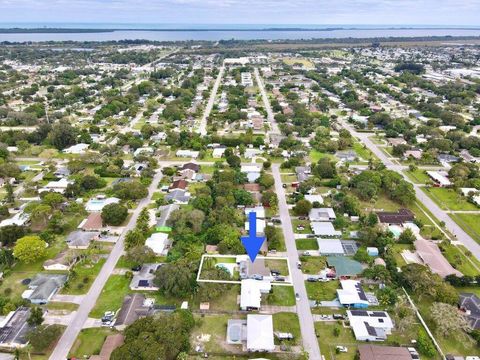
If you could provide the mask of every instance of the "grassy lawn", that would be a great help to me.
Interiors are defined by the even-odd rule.
[[[353,150],[357,153],[358,157],[359,157],[364,160],[368,160],[372,158],[373,156],[371,152],[360,143],[358,142],[354,142],[353,145]]]
[[[379,195],[375,202],[361,201],[360,202],[362,208],[366,208],[370,210],[376,209],[377,210],[383,209],[383,211],[394,211],[398,210],[401,206],[397,203],[391,200],[384,194],[379,194]]]
[[[282,183],[289,184],[297,181],[297,178],[295,174],[281,174],[281,177]]]
[[[289,275],[288,264],[286,259],[269,259],[265,260],[265,266],[269,268],[270,270],[274,270],[279,271],[281,276],[287,276]]]
[[[298,250],[318,250],[318,241],[315,239],[297,239],[296,242],[296,246]]]
[[[320,271],[324,269],[326,266],[326,258],[322,256],[302,256],[301,255],[300,260],[302,264],[302,270],[304,273],[311,274],[316,274]]]
[[[336,298],[336,291],[339,287],[339,281],[330,281],[328,282],[305,282],[307,292],[309,299],[313,300],[324,301],[330,301]]]
[[[480,244],[480,229],[479,214],[466,214],[464,213],[460,214],[449,214],[452,219],[466,232],[476,241]]]
[[[78,336],[70,352],[69,356],[81,359],[89,357],[92,355],[99,354],[103,344],[107,336],[116,333],[108,328],[91,328],[89,329],[83,329]]]
[[[211,301],[210,302],[210,310],[219,311],[236,311],[239,309],[239,305],[237,302],[238,297],[240,293],[240,285],[232,285],[229,290],[225,292],[219,297]],[[194,299],[193,303],[191,305],[193,309],[198,309],[200,303],[198,299]],[[166,300],[162,304],[171,304],[173,303]]]
[[[323,153],[313,149],[312,151],[311,149],[309,156],[312,163],[314,163],[318,162],[321,158],[328,157],[333,160],[335,160],[337,159],[333,154]]]
[[[90,262],[82,262],[75,265],[73,269],[76,273],[75,277],[70,277],[68,283],[61,291],[62,294],[78,295],[87,293],[91,285],[100,271],[101,268],[105,262],[105,259],[100,259],[97,263],[93,264]]]
[[[278,285],[276,286],[272,286],[272,292],[266,295],[265,300],[265,304],[269,305],[288,306],[294,306],[296,302],[295,299],[294,290],[292,286],[282,286]]]
[[[114,311],[118,310],[121,306],[125,295],[129,292],[129,288],[130,280],[123,275],[111,275],[107,281],[99,297],[96,302],[96,304],[89,316],[96,318],[101,318],[106,311]]]
[[[404,171],[404,172],[408,177],[410,180],[416,184],[424,184],[430,180],[428,176],[425,171],[426,170],[421,169],[417,169],[414,171]]]
[[[355,356],[357,345],[353,332],[350,328],[345,328],[336,322],[315,322],[315,329],[318,339],[321,351],[327,360],[353,360]],[[335,352],[336,346],[346,346],[348,349],[347,353],[336,354]],[[334,328],[337,327],[340,331],[339,336],[334,336]]]
[[[401,254],[403,250],[413,250],[413,245],[405,244],[399,244],[397,243],[392,246],[393,255],[396,261],[398,267],[399,266],[400,267],[406,265],[406,263]]]
[[[447,245],[442,244],[441,249],[443,250],[443,254],[452,266],[461,272],[465,275],[475,276],[480,274],[480,272],[476,269],[472,263],[456,246],[451,244]]]
[[[122,255],[118,261],[116,265],[116,269],[117,268],[131,269],[135,264],[133,262],[127,261],[124,255]]]
[[[294,232],[300,234],[310,234],[311,232],[310,223],[308,220],[304,220],[292,219],[292,224]],[[304,230],[297,230],[298,225],[299,226],[303,226],[304,228]]]
[[[286,343],[293,345],[301,344],[301,335],[299,321],[297,314],[293,313],[277,313],[272,316],[273,318],[273,326],[274,332],[287,332],[293,334],[294,339]],[[279,340],[275,339],[276,343]]]
[[[301,64],[305,67],[310,67],[310,68],[314,67],[314,65],[310,60],[303,58],[284,58],[282,59],[284,63],[291,66],[295,64]]]
[[[478,207],[471,203],[467,201],[467,199],[456,192],[452,189],[441,188],[437,187],[431,187],[429,188],[422,188],[422,190],[436,202],[442,209],[447,210],[478,210]]]
[[[79,305],[77,304],[66,302],[54,302],[50,301],[46,306],[47,309],[50,310],[60,310],[75,311],[78,309]]]
[[[203,315],[201,316],[195,315],[195,326],[191,335],[191,341],[192,347],[198,344],[202,344],[205,348],[205,352],[223,353],[227,351],[222,345],[225,341],[227,330],[228,319],[235,319],[235,316],[229,315],[216,315],[212,316],[208,315]],[[201,342],[197,340],[197,337],[203,335],[210,335],[210,340]],[[242,346],[238,346],[239,351]],[[229,345],[230,348],[233,345]]]

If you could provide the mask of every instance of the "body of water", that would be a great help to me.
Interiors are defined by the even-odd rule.
[[[289,30],[285,26],[277,25],[258,25],[254,26],[238,25],[212,25],[206,26],[188,25],[140,25],[134,26],[128,25],[132,30],[121,30],[120,24],[49,24],[48,27],[66,28],[101,29],[120,29],[110,32],[86,33],[18,33],[0,34],[0,41],[21,42],[64,41],[92,41],[135,40],[140,39],[158,41],[175,41],[200,40],[213,41],[234,39],[239,40],[292,40],[322,38],[364,38],[387,37],[416,37],[439,36],[480,36],[480,28],[458,28],[424,27],[394,28],[386,26],[380,27],[372,27],[354,25],[346,26],[325,25],[321,26],[305,25],[289,25],[288,27],[297,27],[303,30]],[[41,24],[29,24],[29,26],[18,24],[0,24],[2,28],[12,27],[33,28],[39,28]],[[282,30],[262,30],[262,29],[276,28]],[[124,23],[123,28],[128,27]],[[133,30],[136,28],[145,30]],[[317,30],[308,30],[313,28]],[[188,29],[197,29],[198,31]]]

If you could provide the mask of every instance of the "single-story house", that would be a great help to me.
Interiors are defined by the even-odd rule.
[[[139,319],[142,315],[145,316],[146,312],[149,308],[145,306],[146,299],[144,295],[140,293],[136,293],[125,296],[122,306],[119,312],[115,321],[115,328],[118,330],[122,330],[126,327],[134,322]]]
[[[171,213],[181,207],[177,204],[169,204],[159,208],[160,212],[161,212],[160,217],[157,218],[157,222],[156,226],[158,227],[162,227],[166,226],[167,221]]]
[[[426,171],[427,175],[434,181],[437,186],[442,187],[447,187],[452,185],[451,181],[448,178],[448,173],[445,171]]]
[[[171,191],[165,196],[165,200],[176,204],[187,204],[191,198],[191,194],[187,191],[179,189],[175,189]]]
[[[355,280],[341,280],[340,282],[342,289],[337,289],[337,294],[339,301],[344,307],[351,308],[366,308],[369,306],[369,302],[360,282]]]
[[[50,182],[42,188],[38,190],[39,193],[46,192],[50,192],[50,191],[59,193],[64,194],[68,186],[69,185],[75,183],[72,181],[70,181],[65,178],[61,178],[60,180],[56,181],[52,181]]]
[[[73,251],[65,250],[61,252],[53,259],[46,260],[43,264],[43,268],[46,270],[55,271],[66,271],[70,270],[75,263],[77,259],[77,254]]]
[[[272,315],[258,315],[249,314],[247,317],[247,342],[246,347],[249,352],[269,352],[274,351],[275,347],[274,341],[273,326],[273,320]]]
[[[463,276],[461,272],[452,267],[452,266],[446,259],[441,252],[437,244],[433,242],[423,239],[417,239],[414,243],[416,249],[416,253],[425,265],[429,267],[432,272],[437,274],[444,278],[448,275],[453,274],[460,277]]]
[[[331,222],[315,222],[317,221],[309,223],[313,232],[316,236],[325,237],[339,237],[342,235],[341,231],[336,230]]]
[[[99,233],[100,232],[92,231],[84,231],[79,230],[71,232],[67,237],[66,240],[67,243],[69,248],[76,249],[87,249],[89,246],[91,241],[98,237]]]
[[[351,327],[353,330],[356,340],[361,341],[383,341],[387,339],[387,335],[391,334],[391,332],[394,326],[392,320],[387,312],[383,311],[352,310],[347,310],[347,314]]]
[[[459,308],[465,312],[472,329],[476,330],[480,330],[480,298],[476,294],[470,293],[461,293],[459,299]]]
[[[359,360],[412,360],[412,355],[406,347],[380,346],[368,344],[362,344],[358,346]]]
[[[313,222],[313,221],[317,222],[324,221],[332,221],[336,219],[335,211],[331,208],[312,208],[309,213],[309,220]]]
[[[214,148],[212,152],[212,157],[217,159],[222,157],[225,151],[226,151],[226,147],[216,147],[218,148]]]
[[[64,284],[67,280],[67,275],[61,274],[50,274],[40,273],[35,276],[32,280],[29,285],[29,289],[22,294],[22,298],[29,299],[33,304],[37,304],[42,305],[48,303],[48,302]]]
[[[134,291],[155,291],[159,289],[153,284],[153,280],[155,277],[155,272],[164,264],[158,263],[154,263],[150,264],[143,264],[139,272],[134,273],[132,280],[130,284],[130,289]]]
[[[413,213],[408,209],[404,208],[400,209],[396,212],[377,212],[378,219],[380,223],[389,224],[394,224],[401,225],[405,223],[414,221],[415,217]]]
[[[255,164],[250,164],[246,165],[241,165],[241,171],[242,173],[246,173],[248,181],[248,182],[252,183],[256,181],[260,176],[261,172],[261,168],[259,165]]]
[[[319,204],[323,204],[324,201],[322,195],[316,194],[306,194],[308,195],[304,195],[304,199],[308,201],[313,204],[314,203],[318,202]]]
[[[322,255],[344,255],[345,253],[344,248],[342,244],[342,241],[338,239],[317,239],[317,241],[319,248],[319,253]]]
[[[261,300],[262,294],[268,294],[271,290],[271,282],[267,281],[262,280],[262,281],[251,279],[243,279],[241,282],[240,309],[245,311],[250,310],[259,310],[261,305]]]
[[[156,254],[161,256],[165,256],[168,254],[168,250],[170,245],[170,242],[168,238],[168,234],[164,233],[156,232],[158,233],[154,233],[146,240],[145,245],[146,246],[153,250]]]
[[[103,230],[103,220],[100,212],[92,212],[94,213],[90,213],[88,217],[81,222],[78,227],[80,229],[87,232],[93,231],[97,231],[98,232]]]
[[[30,316],[30,308],[22,306],[3,317],[1,317],[0,324],[0,347],[13,349],[25,347],[28,343],[27,334],[32,329],[30,325],[28,325],[27,321]]]
[[[63,152],[67,154],[84,154],[88,148],[90,144],[80,143],[64,149]]]
[[[187,150],[178,150],[176,153],[176,157],[181,157],[197,159],[199,155],[199,151]]]
[[[179,189],[184,190],[188,187],[188,183],[186,180],[180,179],[175,181],[170,185],[170,189],[172,190]]]

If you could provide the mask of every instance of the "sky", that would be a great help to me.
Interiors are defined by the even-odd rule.
[[[0,23],[32,22],[119,23],[230,24],[323,24],[414,25],[435,25],[480,26],[480,0],[307,0],[0,0]]]

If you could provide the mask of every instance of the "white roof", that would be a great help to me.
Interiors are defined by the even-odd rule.
[[[65,178],[61,178],[60,180],[56,181],[52,181],[45,185],[44,188],[39,190],[39,192],[53,191],[61,193],[63,193],[69,184],[73,184],[73,181],[70,181]]]
[[[265,218],[265,208],[262,206],[257,206],[255,207],[246,207],[244,210],[245,215],[248,218],[250,212],[255,212],[256,214],[257,219],[260,218]]]
[[[23,212],[20,212],[16,214],[11,218],[5,219],[0,222],[0,227],[3,227],[11,225],[16,225],[21,226],[25,225],[28,221],[29,219],[29,215]]]
[[[342,280],[340,281],[342,289],[337,290],[338,299],[342,305],[358,304],[362,304],[369,305],[368,300],[362,299],[361,296],[363,297],[364,293],[359,281],[353,280]]]
[[[437,171],[427,171],[427,173],[432,179],[438,183],[443,186],[447,186],[451,185],[451,183],[449,179],[444,175],[441,173]]]
[[[341,232],[335,230],[333,224],[330,222],[311,222],[311,224],[310,224],[315,235],[322,236],[341,236]]]
[[[266,223],[265,220],[257,218],[256,221],[256,232],[259,233],[264,233],[265,227],[266,227]],[[250,230],[250,225],[249,221],[246,221],[245,224],[245,230],[248,231]]]
[[[305,200],[309,201],[310,203],[319,202],[321,204],[323,204],[324,201],[322,196],[320,195],[314,195],[316,194],[310,195],[308,194],[304,196]]]
[[[176,156],[179,157],[188,157],[197,158],[199,155],[199,151],[187,150],[179,150],[176,152]]]
[[[340,239],[318,239],[317,242],[318,242],[319,250],[320,254],[337,254],[342,255],[344,254],[344,250]]]
[[[80,154],[85,152],[86,148],[87,150],[89,146],[89,144],[79,143],[81,144],[77,144],[63,150],[64,153],[76,154]]]
[[[334,210],[331,208],[312,208],[309,213],[309,217],[310,221],[327,221],[330,219],[335,219],[336,217]]]
[[[258,315],[249,314],[247,317],[247,350],[252,351],[273,351],[275,348],[274,342],[273,325],[273,320],[271,315]]]
[[[261,170],[260,166],[255,164],[249,164],[247,165],[241,165],[241,172],[260,172]]]
[[[387,312],[381,311],[372,311],[360,310],[358,311],[354,310],[352,311],[348,310],[347,313],[350,324],[357,340],[378,340],[385,339],[387,334],[391,333],[391,329],[393,328],[393,323]],[[370,328],[374,328],[378,336],[370,334],[367,328],[367,324]]]
[[[145,245],[146,246],[150,248],[157,254],[163,254],[168,240],[168,234],[164,233],[154,233],[146,240]]]
[[[241,281],[240,309],[255,308],[259,309],[261,305],[261,294],[270,292],[271,288],[271,283],[268,281],[262,281],[251,279],[245,279]]]

